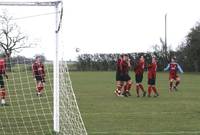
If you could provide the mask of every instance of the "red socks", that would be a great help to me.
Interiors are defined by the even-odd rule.
[[[137,96],[139,96],[139,87],[140,89],[139,85],[136,85],[136,88]]]
[[[148,94],[149,98],[151,95],[152,89],[155,95],[153,96],[159,96],[158,92],[157,91],[155,86],[149,86],[148,89]]]
[[[44,87],[42,86],[38,86],[37,89],[38,92],[41,92],[42,91]]]
[[[139,96],[139,92],[140,88],[143,93],[144,94],[145,93],[144,88],[142,84],[137,84],[136,87],[137,96]]]
[[[125,91],[130,91],[132,84],[133,83],[127,83],[125,87]]]
[[[0,97],[1,95],[2,99],[5,99],[6,94],[5,89],[2,89],[0,92]]]
[[[148,86],[148,96],[150,96],[152,91],[152,86]]]
[[[152,87],[153,92],[156,94],[157,94],[157,92],[156,87]]]

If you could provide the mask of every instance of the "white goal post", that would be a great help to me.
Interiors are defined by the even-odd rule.
[[[80,118],[78,118],[80,122],[81,126],[78,127],[84,128],[77,132],[77,133],[69,131],[71,132],[69,133],[68,130],[61,132],[61,127],[60,123],[62,123],[60,120],[60,108],[61,108],[60,104],[62,104],[60,100],[60,94],[62,94],[61,90],[60,92],[60,87],[70,87],[72,90],[71,82],[69,76],[68,69],[69,68],[65,67],[66,63],[62,64],[64,63],[60,62],[59,45],[60,44],[59,37],[62,18],[63,6],[63,2],[59,0],[60,1],[41,2],[40,1],[36,2],[13,2],[0,2],[0,6],[42,6],[46,6],[55,7],[55,25],[56,23],[55,32],[55,48],[53,64],[53,130],[54,130],[56,134],[75,134],[87,135],[87,133],[83,122],[81,116],[77,103],[75,102],[77,110],[77,116],[78,114]],[[67,81],[70,81],[69,86],[65,86],[68,84],[59,84],[64,80],[59,80],[65,77],[67,77]],[[67,72],[67,75],[61,75],[60,72]],[[76,100],[75,97],[74,93],[72,93],[74,99]],[[62,109],[62,112],[65,112],[65,110],[63,111]],[[66,115],[64,114],[63,114],[64,116]],[[59,71],[62,70],[64,71]],[[63,108],[66,109],[68,108]]]

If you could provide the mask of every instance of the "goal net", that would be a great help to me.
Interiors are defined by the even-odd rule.
[[[51,135],[55,134],[62,135],[87,135],[87,132],[83,122],[72,86],[67,65],[67,60],[64,56],[65,52],[63,28],[62,22],[63,18],[63,5],[62,1],[48,2],[39,2],[35,1],[31,2],[0,2],[0,9],[2,12],[0,20],[0,49],[2,56],[0,56],[0,80],[1,84],[0,94],[1,98],[0,115],[0,135]],[[3,72],[1,74],[1,60],[4,60],[2,65],[6,64],[6,73],[9,79],[7,79]],[[5,34],[5,28],[9,28],[7,36]],[[24,34],[24,39],[19,37]],[[5,23],[6,17],[9,23]],[[15,40],[17,44],[13,44]]]

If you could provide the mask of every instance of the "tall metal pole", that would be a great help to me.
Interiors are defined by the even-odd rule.
[[[168,49],[167,44],[167,12],[165,15],[165,40],[164,47],[164,51],[165,55],[164,53],[165,57],[165,61],[168,62],[168,58],[167,47]],[[165,64],[166,64],[166,63],[165,62]]]
[[[165,47],[166,47],[166,49],[167,49],[167,14],[165,14]],[[167,50],[166,51],[167,51]]]

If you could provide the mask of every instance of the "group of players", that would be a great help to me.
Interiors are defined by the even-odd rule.
[[[45,79],[45,71],[44,66],[41,60],[41,57],[40,56],[36,56],[36,58],[33,63],[32,66],[33,78],[35,79],[36,85],[36,95],[38,96],[42,96],[42,93],[44,89]],[[8,75],[6,73],[6,55],[3,55],[0,59],[0,94],[1,104],[2,106],[6,105],[5,96],[6,98],[6,90],[4,80],[3,76],[4,78],[5,76],[7,80],[8,79]]]
[[[158,98],[159,94],[156,88],[156,79],[157,61],[155,56],[152,56],[151,60],[152,59],[150,64],[145,65],[145,60],[143,56],[140,56],[139,60],[138,61],[134,67],[135,77],[136,87],[136,91],[137,97],[143,96],[144,98],[146,95],[151,98],[152,94],[151,94],[153,90],[153,96]],[[117,61],[116,82],[116,87],[115,94],[118,96],[123,96],[127,97],[131,95],[130,91],[132,87],[132,83],[131,78],[129,74],[129,70],[131,69],[131,65],[129,56],[126,54],[122,54]],[[38,96],[42,96],[42,93],[44,89],[45,79],[45,71],[43,63],[42,64],[41,59],[38,55],[32,65],[32,69],[33,75],[36,81],[36,95]],[[165,71],[169,70],[169,78],[170,84],[169,91],[172,92],[173,90],[177,90],[177,86],[178,86],[180,82],[180,78],[177,73],[179,72],[183,73],[183,71],[179,64],[177,63],[175,58],[172,58],[171,61],[164,70]],[[6,57],[4,54],[4,57],[0,58],[0,93],[1,105],[5,105],[6,89],[5,90],[4,78],[5,76],[8,80],[8,77],[6,73],[6,63],[5,61]],[[142,83],[143,79],[143,74],[146,66],[148,73],[148,92],[146,92]],[[141,94],[142,91],[142,96]]]
[[[144,56],[140,56],[139,60],[137,61],[135,66],[134,67],[135,77],[136,89],[136,93],[137,97],[141,97],[140,96],[144,97],[146,96],[150,97],[152,96],[152,92],[153,90],[153,95],[154,97],[158,97],[159,95],[158,91],[156,87],[156,80],[157,64],[157,60],[155,56],[152,56],[151,61],[152,62],[146,65],[145,66],[145,61]],[[131,69],[131,65],[129,56],[127,54],[123,54],[122,56],[121,54],[117,61],[116,76],[116,88],[115,92],[114,92],[116,96],[122,96],[126,97],[131,96],[130,90],[131,90],[132,83],[131,78],[129,74],[129,70]],[[181,73],[183,73],[183,71],[179,64],[177,62],[176,64],[176,59],[174,56],[171,60],[171,61],[164,70],[164,71],[168,71],[169,69],[169,78],[170,84],[169,91],[171,92],[175,90],[176,91],[177,91],[177,87],[180,83],[180,78],[178,75],[178,71]],[[142,83],[143,79],[143,74],[146,66],[148,73],[147,75],[148,79],[148,92],[146,92]],[[141,93],[142,91],[142,95]]]

